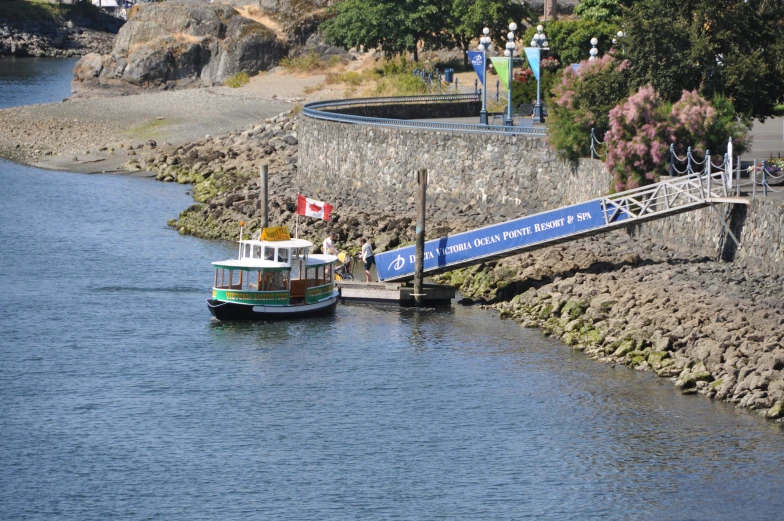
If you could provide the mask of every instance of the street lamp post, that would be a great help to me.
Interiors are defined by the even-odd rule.
[[[618,45],[625,36],[625,33],[621,30],[619,30],[616,35],[617,36],[612,39],[613,46]],[[625,48],[624,50],[622,45],[622,53],[625,53]]]
[[[482,94],[482,108],[480,114],[480,124],[487,125],[488,121],[486,106],[487,92],[487,51],[490,47],[492,40],[489,36],[490,29],[486,27],[483,30],[483,36],[480,37],[480,42],[478,49],[483,52],[483,65],[484,69],[482,79],[483,77]]]
[[[548,48],[549,44],[546,36],[543,32],[543,25],[537,25],[537,32],[533,37],[531,43],[532,47],[537,47],[539,59],[537,65],[538,69],[537,80],[537,100],[534,109],[534,118],[538,120],[539,123],[544,123],[544,118],[541,100],[541,72],[542,50]]]
[[[590,52],[589,62],[594,60],[597,59],[598,52],[599,52],[597,47],[596,46],[598,43],[598,39],[594,37],[590,41],[592,47],[589,52]]]
[[[507,35],[506,49],[504,54],[508,59],[508,90],[507,117],[505,121],[505,126],[513,126],[512,101],[513,68],[513,64],[515,45],[514,41],[517,24],[513,22],[509,24],[509,32]]]

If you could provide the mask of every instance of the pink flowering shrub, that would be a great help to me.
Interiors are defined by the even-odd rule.
[[[623,103],[616,106],[610,112],[610,127],[605,136],[608,148],[608,152],[605,164],[613,176],[613,191],[620,191],[635,188],[654,181],[657,177],[662,164],[669,161],[669,144],[675,140],[675,129],[669,124],[669,108],[651,86],[646,86],[631,96]]]
[[[723,155],[726,150],[728,138],[732,136],[734,154],[742,154],[750,144],[748,134],[750,122],[739,120],[730,101],[725,98],[716,96],[712,102],[705,99],[696,91],[688,91],[684,90],[680,100],[673,105],[671,113],[673,124],[676,128],[676,154],[686,153],[686,147],[691,145],[693,154],[700,160],[709,149],[714,155],[718,154]]]
[[[716,98],[712,104],[695,91],[684,91],[680,100],[673,105],[664,102],[651,86],[646,86],[610,111],[610,127],[605,136],[609,153],[604,163],[613,176],[613,191],[622,191],[658,181],[660,175],[668,171],[670,156],[669,148],[671,143],[675,145],[676,154],[684,156],[691,145],[694,158],[702,161],[707,150],[712,150],[714,154],[724,154],[728,137],[733,136],[734,153],[741,154],[748,145],[747,133],[749,124],[738,120],[731,103],[722,98]]]
[[[601,140],[609,125],[609,111],[629,95],[629,91],[627,74],[623,72],[627,62],[618,60],[609,53],[600,58],[581,62],[577,71],[570,67],[565,67],[559,82],[553,90],[552,97],[549,104],[550,122],[547,142],[564,158],[572,160],[590,155],[590,144],[591,128],[595,129],[597,139]]]

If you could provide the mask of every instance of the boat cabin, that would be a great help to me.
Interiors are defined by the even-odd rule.
[[[302,239],[272,240],[240,240],[238,259],[213,262],[214,270],[213,299],[225,302],[231,302],[261,306],[285,306],[311,304],[329,298],[333,295],[334,263],[336,256],[321,254],[310,254],[311,242]]]

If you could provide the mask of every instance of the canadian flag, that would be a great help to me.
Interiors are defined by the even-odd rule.
[[[331,220],[330,216],[333,206],[321,201],[317,201],[306,197],[298,193],[297,198],[297,214],[298,214],[310,217],[319,218],[327,221]]]

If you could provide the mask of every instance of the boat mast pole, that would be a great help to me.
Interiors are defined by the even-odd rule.
[[[240,224],[239,246],[238,249],[238,259],[240,259],[242,254],[242,245],[241,240],[242,242],[243,233],[244,221],[241,221]]]

